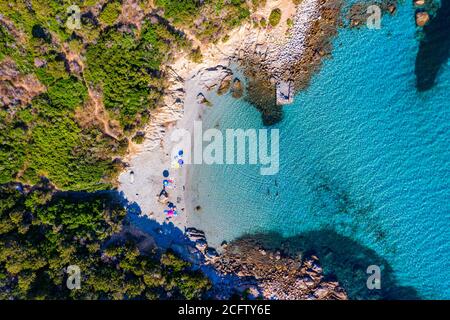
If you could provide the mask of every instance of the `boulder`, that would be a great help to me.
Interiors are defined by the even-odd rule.
[[[329,293],[329,291],[328,289],[321,286],[319,287],[315,290],[314,294],[318,299],[322,299],[326,297]]]
[[[197,101],[199,104],[203,104],[206,100],[207,102],[207,100],[203,94],[204,93],[199,93],[197,96]]]
[[[203,239],[199,239],[195,241],[195,246],[198,250],[202,251],[206,249],[207,247],[207,242]]]
[[[397,7],[396,9],[396,5],[392,4],[388,5],[388,8],[387,8],[390,14],[393,15],[396,11]]]
[[[293,92],[291,82],[287,81],[281,81],[283,82],[278,82],[276,85],[276,89],[277,105],[282,105],[289,104],[293,102]]]
[[[221,248],[225,249],[226,247],[227,249],[228,245],[227,241],[223,240],[225,241],[222,241],[221,246]]]
[[[213,89],[218,86],[220,81],[219,79],[223,79],[228,76],[232,74],[232,71],[226,67],[219,65],[217,66],[205,69],[199,73],[200,83],[205,89],[209,91]]]
[[[198,242],[202,242],[203,240],[206,244],[206,240],[204,232],[200,230],[193,228],[186,228],[186,229],[185,233],[189,240],[190,240],[197,243]]]
[[[211,106],[211,102],[207,100],[205,96],[204,97],[203,93],[199,93],[197,96],[197,103],[202,104],[207,106]]]
[[[421,7],[425,5],[425,0],[414,0],[414,5],[417,7]]]
[[[421,12],[416,12],[416,22],[417,26],[422,27],[426,25],[430,19],[429,15],[428,13],[424,11],[419,11]]]
[[[208,259],[213,259],[219,256],[218,252],[213,248],[208,247],[205,253],[205,257]]]

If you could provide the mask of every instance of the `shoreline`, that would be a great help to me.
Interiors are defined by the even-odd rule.
[[[282,4],[286,6],[280,24],[275,28],[255,29],[250,22],[232,31],[227,42],[202,47],[203,61],[198,64],[189,61],[186,55],[180,56],[170,65],[166,67],[169,77],[163,106],[159,108],[151,115],[150,120],[144,131],[146,137],[141,145],[134,144],[129,148],[133,150],[124,160],[128,165],[119,177],[119,190],[126,197],[135,216],[131,218],[133,224],[150,235],[165,248],[173,249],[206,273],[223,292],[228,291],[230,283],[226,280],[230,270],[223,272],[222,268],[217,269],[217,262],[222,260],[215,248],[209,247],[203,231],[195,229],[195,225],[189,225],[189,216],[195,213],[198,195],[189,181],[190,165],[185,165],[180,168],[172,167],[174,160],[180,160],[175,154],[182,149],[185,157],[187,146],[171,140],[172,134],[177,130],[193,131],[194,120],[201,119],[205,110],[211,107],[209,101],[213,95],[221,95],[233,89],[237,78],[241,86],[245,83],[245,93],[243,99],[249,100],[258,110],[258,104],[252,101],[252,81],[260,82],[262,93],[269,87],[276,90],[276,84],[283,81],[281,70],[288,70],[292,62],[290,55],[299,58],[308,53],[307,46],[310,38],[317,36],[311,32],[315,20],[320,20],[321,10],[320,0],[306,0],[296,7],[290,0],[280,0],[269,3],[254,15],[269,14],[272,9]],[[161,199],[163,183],[166,178],[172,182],[165,189],[168,194],[167,199],[164,194]],[[165,217],[172,205],[176,206],[177,216]],[[237,277],[238,287],[248,288],[251,284],[242,284],[246,277]],[[253,77],[251,72],[257,70],[266,78]],[[290,30],[287,23],[293,16],[297,19]],[[227,254],[226,243],[216,249]],[[261,55],[261,44],[269,45],[263,50],[265,54]],[[268,299],[271,290],[267,289],[264,294]],[[169,170],[169,176],[165,178],[162,173]],[[235,75],[232,69],[235,65],[238,69]],[[293,90],[288,95],[287,100],[294,94]],[[312,68],[309,77],[316,70]],[[264,96],[261,103],[267,103]],[[311,9],[302,11],[305,7]],[[284,50],[290,50],[288,55]]]

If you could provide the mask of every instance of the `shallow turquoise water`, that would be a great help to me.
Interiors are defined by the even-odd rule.
[[[209,240],[214,246],[247,233],[276,231],[287,237],[315,230],[331,229],[374,251],[389,262],[400,285],[414,287],[422,298],[450,298],[450,64],[443,67],[434,88],[424,93],[417,93],[415,86],[414,64],[418,45],[415,32],[413,7],[407,3],[399,7],[396,16],[383,19],[381,30],[341,30],[334,41],[333,58],[326,61],[308,89],[298,94],[293,104],[284,108],[284,120],[273,128],[280,128],[280,172],[274,176],[260,176],[258,166],[223,165],[219,166],[194,166],[192,171],[193,193],[199,192],[198,204],[203,208],[191,218],[189,223],[205,230]],[[259,113],[246,102],[226,96],[213,98],[214,106],[204,118],[204,127],[235,128],[263,128]]]

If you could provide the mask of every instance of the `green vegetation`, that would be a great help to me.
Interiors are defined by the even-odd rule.
[[[267,3],[267,0],[252,0],[251,3],[252,1],[253,10],[255,10],[260,7],[264,7]]]
[[[108,26],[112,26],[119,16],[121,12],[121,5],[118,1],[114,1],[106,4],[99,16],[99,20],[104,24]]]
[[[133,142],[137,144],[142,144],[145,140],[145,134],[141,132],[138,132],[132,139]]]
[[[12,64],[23,76],[30,75],[44,86],[46,90],[33,98],[30,104],[19,104],[10,109],[7,105],[0,109],[0,169],[0,184],[15,180],[34,185],[43,176],[48,177],[59,189],[94,191],[111,187],[120,166],[113,164],[112,159],[123,154],[126,149],[126,140],[115,140],[102,133],[102,127],[79,119],[93,117],[83,115],[85,106],[88,101],[88,86],[103,93],[103,102],[112,117],[118,120],[122,129],[131,136],[135,130],[146,122],[150,109],[158,105],[164,88],[164,80],[160,72],[162,64],[170,60],[172,52],[176,49],[188,48],[189,44],[182,35],[160,23],[143,25],[140,33],[119,31],[113,26],[106,31],[102,30],[89,19],[82,20],[84,27],[70,37],[71,31],[65,27],[65,21],[56,17],[66,17],[66,10],[73,2],[63,1],[64,7],[52,1],[31,1],[34,12],[29,10],[20,2],[0,0],[0,7],[5,16],[6,24],[0,24],[0,63],[6,59],[12,59]],[[69,69],[68,50],[86,64],[84,69]],[[107,4],[102,12],[103,17],[110,17],[114,7],[117,11],[121,8],[118,0]],[[79,6],[84,2],[78,1]]]
[[[72,110],[73,111],[77,106],[81,106],[87,97],[87,89],[77,78],[71,77],[67,79],[60,79],[51,85],[48,89],[47,93],[50,100],[53,105],[58,107],[62,109]]]
[[[280,9],[278,8],[271,10],[271,12],[269,18],[269,24],[273,27],[277,26],[279,23],[281,19],[281,14],[282,14]]]
[[[260,23],[260,24],[262,28],[266,28],[267,26],[267,20],[265,18],[261,18]]]
[[[125,211],[112,194],[75,194],[54,192],[44,183],[39,183],[27,194],[19,191],[20,185],[0,186],[0,255],[0,299],[162,299],[166,298],[179,299],[190,299],[199,298],[210,286],[209,281],[197,272],[190,271],[190,264],[181,260],[170,251],[161,255],[153,250],[140,253],[132,239],[124,237],[114,241],[109,240],[111,235],[120,231]],[[67,269],[71,265],[79,266],[81,273],[81,289],[69,290],[66,285]]]

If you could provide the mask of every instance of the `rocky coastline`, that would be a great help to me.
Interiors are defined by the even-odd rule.
[[[233,276],[235,281],[227,282],[216,281],[211,295],[224,297],[224,293],[233,294],[253,299],[306,300],[347,300],[348,296],[338,282],[325,277],[318,257],[314,255],[299,255],[295,257],[283,251],[265,247],[255,239],[239,239],[228,244],[224,242],[222,246],[222,252],[219,256],[216,250],[208,246],[204,233],[200,230],[193,228],[187,228],[185,234],[194,243],[197,250],[201,252],[205,260],[205,265],[212,267],[218,278],[223,279],[229,276]]]
[[[292,102],[295,91],[305,88],[311,77],[320,67],[322,61],[331,51],[330,41],[335,34],[340,23],[341,2],[329,0],[306,0],[296,7],[289,1],[277,1],[274,5],[284,5],[282,18],[278,27],[256,28],[251,25],[245,25],[234,31],[226,43],[211,45],[203,52],[204,60],[200,64],[191,62],[183,55],[165,69],[167,87],[165,91],[164,105],[151,114],[149,123],[145,129],[145,138],[142,144],[133,146],[132,151],[125,160],[131,164],[119,179],[121,187],[130,202],[136,202],[141,210],[140,216],[147,216],[163,226],[168,224],[157,201],[151,200],[160,188],[160,172],[170,164],[169,154],[173,144],[169,139],[171,131],[178,128],[190,130],[194,119],[201,119],[203,110],[211,107],[209,100],[211,94],[223,95],[230,92],[233,97],[246,99],[262,112],[264,124],[269,125],[280,121],[282,116],[282,105]],[[170,196],[175,199],[178,207],[187,209],[181,216],[171,221],[178,230],[184,230],[185,241],[175,241],[169,247],[196,264],[200,268],[205,268],[214,273],[216,296],[228,296],[236,291],[254,298],[277,299],[347,299],[346,294],[336,281],[326,281],[317,257],[292,257],[284,253],[263,248],[259,245],[235,242],[223,246],[219,252],[209,247],[203,231],[188,227],[186,218],[189,213],[189,199],[185,199],[184,187],[189,188],[185,168],[176,173],[175,178],[179,186]],[[245,75],[245,80],[234,71],[234,65]],[[268,5],[263,14],[274,9]],[[234,279],[232,283],[227,280],[232,274]],[[130,171],[135,178],[130,181]],[[293,21],[289,27],[288,19]],[[152,182],[149,188],[148,181]]]

